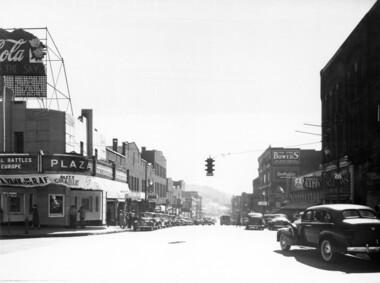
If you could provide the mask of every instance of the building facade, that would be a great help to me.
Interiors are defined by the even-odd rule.
[[[322,128],[323,170],[324,201],[328,203],[345,202],[363,204],[373,206],[380,203],[380,3],[376,2],[372,8],[355,28],[320,73],[321,77]]]
[[[253,204],[253,208],[260,206],[261,208],[259,212],[268,213],[279,210],[283,206],[290,202],[289,198],[292,179],[304,173],[318,169],[321,161],[321,152],[313,150],[302,150],[298,148],[274,148],[270,147],[258,158],[259,166],[259,176],[255,183],[254,194],[253,198],[257,201],[257,204]]]

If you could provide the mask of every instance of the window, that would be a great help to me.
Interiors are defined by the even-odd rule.
[[[375,214],[372,211],[368,210],[359,210],[360,216],[364,218],[376,218]]]
[[[91,211],[91,198],[82,198],[81,201],[81,207],[86,211]]]
[[[302,221],[311,221],[313,213],[313,211],[307,211],[304,215]]]
[[[344,212],[343,210],[343,214],[342,212],[344,218],[359,218],[360,216],[358,211],[356,210],[345,210]]]
[[[95,212],[99,212],[99,196],[96,196],[95,203]]]
[[[60,217],[64,216],[64,206],[65,208],[64,199],[64,195],[62,194],[49,194],[48,206],[49,208],[49,217]]]
[[[13,211],[14,213],[21,212],[21,196],[17,195],[18,196],[9,196],[9,203],[10,207],[9,210],[12,214]]]
[[[24,133],[22,132],[15,132],[14,135],[14,151],[17,153],[23,153],[24,151]]]

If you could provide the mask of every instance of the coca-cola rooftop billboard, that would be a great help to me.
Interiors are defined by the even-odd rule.
[[[0,75],[7,76],[45,76],[46,74],[43,59],[46,53],[46,46],[34,35],[21,29],[16,29],[11,32],[0,28]]]

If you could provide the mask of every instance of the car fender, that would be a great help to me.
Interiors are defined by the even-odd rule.
[[[291,225],[285,228],[282,228],[277,231],[277,241],[281,240],[280,239],[281,234],[285,236],[285,240],[288,245],[297,245],[299,237],[298,236],[298,230],[296,226],[292,224]]]
[[[330,239],[332,242],[336,251],[343,251],[348,245],[348,244],[344,236],[342,236],[342,235],[332,231],[322,231],[319,236],[319,242],[320,244],[323,239]]]

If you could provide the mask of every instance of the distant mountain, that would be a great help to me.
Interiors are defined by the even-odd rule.
[[[208,216],[219,217],[220,215],[229,213],[231,208],[231,198],[232,196],[226,193],[210,187],[193,184],[186,184],[186,191],[197,191],[202,198],[202,205],[204,216]]]

